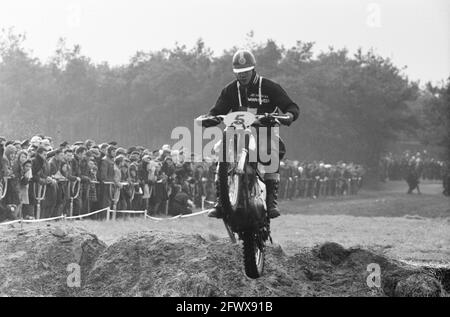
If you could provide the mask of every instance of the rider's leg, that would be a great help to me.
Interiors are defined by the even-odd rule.
[[[267,210],[269,218],[275,218],[280,216],[280,212],[277,201],[278,197],[280,182],[280,176],[279,172],[280,164],[284,157],[286,152],[286,148],[283,140],[279,137],[278,130],[275,130],[273,135],[271,129],[269,129],[269,140],[268,144],[271,149],[271,153],[278,154],[278,161],[276,162],[271,159],[269,165],[265,164],[265,171],[268,171],[264,175],[264,181],[266,185],[266,200]]]
[[[219,219],[222,218],[222,207],[220,201],[219,187],[219,183],[217,173],[216,174],[215,178],[216,196],[216,201],[212,210],[208,213],[208,217],[219,218]]]
[[[216,193],[216,200],[213,209],[208,213],[208,217],[217,218],[222,218],[222,208],[220,200],[220,194],[219,192],[220,186],[218,178],[219,166],[219,164],[217,164],[214,180],[215,187]],[[220,159],[222,156],[222,141],[220,141],[215,144],[214,150],[217,154]]]
[[[280,181],[280,177],[279,173],[267,173],[264,175],[264,179],[266,186],[266,200],[267,210],[269,218],[275,218],[280,216],[280,211],[278,207],[278,202],[277,204],[279,185]]]

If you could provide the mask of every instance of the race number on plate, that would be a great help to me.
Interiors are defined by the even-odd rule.
[[[236,111],[238,112],[233,112],[228,114],[223,120],[226,126],[234,125],[237,126],[243,125],[246,127],[251,125],[256,119],[254,114],[249,112],[243,111]]]

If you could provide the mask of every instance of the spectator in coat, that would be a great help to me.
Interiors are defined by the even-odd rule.
[[[111,145],[107,148],[105,157],[101,161],[99,169],[98,179],[100,183],[100,197],[101,201],[99,206],[101,209],[111,207],[112,201],[111,191],[112,189],[110,184],[104,184],[107,183],[113,183],[115,179],[114,156],[115,147]]]
[[[58,184],[57,202],[55,208],[55,212],[54,210],[53,216],[60,216],[68,213],[69,208],[70,194],[69,187],[68,187],[70,179],[74,180],[70,175],[69,163],[63,160],[57,164],[59,170],[55,173],[53,177],[57,180]]]
[[[32,165],[33,185],[37,186],[36,191],[37,193],[40,186],[47,186],[45,196],[41,204],[41,218],[46,218],[50,217],[54,209],[56,204],[57,184],[55,180],[51,178],[50,173],[50,168],[49,164],[46,159],[47,157],[47,151],[45,147],[39,147],[36,152],[36,155],[32,161]],[[32,203],[33,205],[37,205],[36,196],[35,198],[33,194]],[[33,186],[30,186],[33,193],[35,192]]]
[[[32,178],[32,164],[31,160],[27,159],[26,161],[22,163],[21,176],[19,183],[19,197],[20,205],[19,211],[24,219],[34,219],[34,211],[33,207],[30,203],[29,194],[29,184]]]
[[[419,195],[420,194],[421,194],[419,186],[419,181],[420,175],[416,162],[412,160],[409,164],[407,168],[407,171],[406,180],[409,187],[407,194],[412,194],[413,190],[417,189]]]
[[[10,190],[14,190],[17,194],[17,200],[15,203],[17,206],[17,212],[25,218],[31,217],[32,213],[30,209],[28,191],[28,185],[31,178],[31,161],[28,160],[27,152],[21,149],[17,154],[15,160],[13,164],[13,177],[11,185]],[[24,205],[28,205],[25,208]]]
[[[14,173],[14,168],[17,161],[16,157],[17,149],[13,144],[6,145],[3,161],[5,171],[7,179],[8,185],[8,189],[6,195],[3,200],[8,205],[19,205],[19,195],[17,190],[18,178]]]
[[[92,208],[98,200],[97,193],[97,188],[96,184],[97,180],[97,170],[98,170],[95,159],[93,158],[88,161],[88,167],[89,169],[88,176],[90,180],[90,184],[88,194],[89,205],[88,212],[92,211]]]

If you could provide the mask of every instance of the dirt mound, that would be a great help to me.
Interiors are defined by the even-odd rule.
[[[380,255],[361,249],[346,249],[335,243],[326,243],[311,250],[307,249],[293,256],[287,256],[279,246],[269,246],[267,250],[265,273],[263,277],[255,280],[246,277],[243,270],[241,244],[233,245],[226,240],[205,238],[199,235],[191,235],[153,231],[131,234],[112,245],[99,257],[86,282],[83,295],[116,296],[414,296],[440,296],[445,294],[437,278],[424,271],[408,267],[387,259]],[[370,263],[379,265],[381,277],[381,288],[370,288],[367,281],[370,273],[367,268]]]
[[[442,291],[442,287],[438,281],[434,278],[429,275],[421,274],[414,274],[403,280],[399,281],[395,289],[396,296],[409,297],[437,297],[441,295]]]
[[[0,293],[7,295],[58,295],[81,296],[319,296],[442,296],[446,294],[437,278],[429,272],[392,261],[378,254],[362,249],[346,249],[336,243],[326,243],[311,249],[305,249],[293,256],[287,256],[279,246],[268,245],[264,276],[256,280],[246,277],[243,269],[241,245],[210,235],[187,234],[171,232],[149,231],[127,235],[107,248],[93,235],[79,229],[61,228],[52,226],[17,235],[17,231],[9,231],[2,235],[0,242],[0,281],[8,280],[0,288]],[[67,263],[80,263],[82,270],[82,286],[74,290],[67,287]],[[379,266],[381,277],[381,287],[369,287],[372,271],[367,269],[369,265]]]
[[[348,257],[349,253],[345,248],[340,245],[336,243],[325,243],[317,249],[317,255],[320,259],[331,262],[333,264],[339,264]]]
[[[97,261],[86,282],[84,295],[119,296],[270,296],[282,296],[292,292],[288,291],[295,282],[295,277],[289,276],[280,268],[273,270],[271,264],[274,260],[278,262],[283,261],[284,256],[281,249],[269,248],[268,264],[269,268],[267,277],[257,281],[247,278],[243,272],[241,260],[242,256],[240,247],[223,240],[205,238],[199,235],[188,235],[179,233],[157,232],[144,232],[129,235],[109,247]]]
[[[325,254],[325,260],[332,264],[332,268],[324,263],[309,261],[303,264],[305,267],[312,263],[325,276],[327,281],[318,287],[326,290],[333,291],[329,287],[333,287],[340,284],[345,285],[343,295],[356,296],[368,295],[395,296],[445,296],[447,295],[443,288],[438,276],[428,270],[420,268],[408,266],[402,263],[391,260],[382,255],[366,250],[358,248],[345,249],[340,245],[333,243],[326,243],[312,250],[312,253],[323,259]],[[373,285],[377,283],[374,275],[380,275],[379,282],[379,288],[373,287],[368,291],[368,284]],[[300,257],[304,256],[302,253],[295,256]]]
[[[96,236],[85,231],[62,225],[46,225],[24,230],[13,229],[0,231],[0,296],[73,296],[77,291],[67,286],[67,277],[73,271],[68,271],[68,266],[74,262],[80,266],[81,280],[85,277],[94,264],[97,257],[106,247],[104,243],[98,240]]]

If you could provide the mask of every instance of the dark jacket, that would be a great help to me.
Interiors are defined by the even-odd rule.
[[[114,182],[115,175],[114,168],[114,163],[111,158],[105,157],[101,160],[101,164],[99,168],[99,181],[104,182]]]
[[[227,85],[222,91],[215,105],[209,110],[209,115],[223,115],[227,114],[231,111],[245,111],[249,109],[256,109],[256,114],[273,113],[277,107],[284,113],[289,112],[294,115],[294,121],[299,117],[299,108],[297,104],[293,102],[282,87],[278,84],[268,79],[264,78],[262,79],[261,90],[261,97],[262,105],[259,104],[259,86],[260,76],[255,72],[248,87],[240,86],[241,103],[243,108],[240,108],[240,104],[238,94],[238,82],[236,80]]]
[[[55,158],[57,157],[52,157],[49,162],[50,170],[50,175],[55,175],[59,170],[60,172],[61,163],[63,163]]]
[[[36,155],[34,159],[32,161],[32,168],[33,182],[38,183],[42,185],[46,184],[46,180],[49,175],[50,177],[50,168],[49,163],[40,156]]]
[[[80,161],[76,156],[70,161],[72,175],[76,177],[80,177],[81,176]]]

